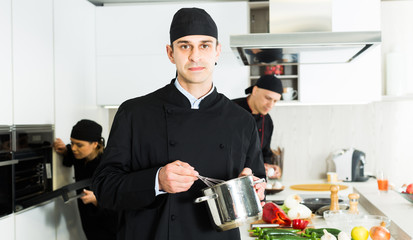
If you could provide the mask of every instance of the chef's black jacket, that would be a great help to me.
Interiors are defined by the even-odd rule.
[[[121,211],[119,239],[136,239],[183,240],[240,239],[239,230],[235,229],[222,232],[216,231],[212,224],[206,203],[194,203],[194,199],[204,195],[200,190],[207,187],[200,181],[196,181],[188,191],[180,193],[155,195],[155,177],[159,168],[177,159],[190,164],[201,175],[224,180],[235,179],[246,166],[250,168],[257,177],[266,177],[261,154],[258,136],[254,120],[250,115],[223,95],[215,90],[200,102],[199,109],[191,109],[189,100],[174,86],[173,82],[146,96],[131,99],[121,104],[116,114],[102,162],[98,168],[93,180],[93,188],[99,201],[103,206]]]
[[[272,150],[271,149],[271,140],[273,132],[274,127],[273,122],[270,115],[268,114],[264,115],[260,114],[252,114],[252,112],[248,104],[247,99],[248,98],[237,98],[239,99],[234,99],[233,101],[246,110],[253,116],[256,122],[260,141],[261,142],[261,146],[263,157],[265,163],[273,164],[272,158],[273,154]]]
[[[117,214],[112,210],[101,208],[98,203],[98,206],[91,204],[84,204],[80,197],[77,202],[83,230],[88,240],[115,240],[117,231]],[[74,166],[75,180],[79,181],[92,178],[94,172],[101,161],[101,153],[95,159],[86,162],[86,159],[76,159],[74,156],[70,145],[66,145],[67,153],[64,157],[63,164],[68,167]],[[81,189],[76,192],[79,194],[84,190]]]

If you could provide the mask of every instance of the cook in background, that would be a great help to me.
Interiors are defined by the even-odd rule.
[[[54,141],[54,148],[57,153],[63,156],[63,165],[67,167],[74,166],[75,180],[79,181],[92,178],[93,174],[100,162],[104,149],[104,140],[101,136],[102,128],[99,124],[93,121],[83,119],[76,123],[71,132],[71,144],[66,145],[59,137]],[[83,230],[88,240],[112,240],[116,239],[117,223],[116,213],[112,210],[104,209],[99,205],[93,191],[86,189],[78,190],[78,195],[83,191],[84,196],[78,199],[78,207]]]
[[[272,109],[276,102],[280,100],[283,90],[281,80],[271,74],[272,75],[264,75],[259,78],[256,84],[246,89],[245,92],[249,96],[242,98],[234,99],[233,101],[249,112],[254,118],[257,125],[260,142],[266,173],[269,178],[281,178],[281,168],[278,166],[273,164],[272,157],[274,153],[271,149],[271,142],[274,126],[271,117],[268,113]]]
[[[197,174],[218,179],[227,180],[254,173],[257,177],[266,177],[254,119],[246,112],[217,91],[213,83],[213,71],[221,51],[221,46],[218,42],[218,32],[216,24],[207,12],[198,8],[184,8],[175,13],[170,28],[170,43],[166,47],[167,55],[171,62],[176,65],[176,77],[166,86],[145,96],[134,98],[122,103],[115,116],[103,160],[94,177],[92,185],[98,200],[103,206],[121,211],[121,224],[118,239],[196,239],[200,240],[223,239],[241,239],[238,228],[221,232],[216,231],[210,220],[207,205],[194,203],[195,198],[203,196],[202,191],[207,186],[201,181],[197,181]],[[256,190],[260,199],[264,199],[265,183],[256,184]],[[151,81],[163,81],[155,76]]]

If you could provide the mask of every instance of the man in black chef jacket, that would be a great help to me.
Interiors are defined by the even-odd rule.
[[[194,204],[195,199],[203,195],[201,190],[207,186],[196,178],[198,174],[209,177],[226,180],[253,173],[256,177],[265,177],[265,173],[256,126],[251,115],[218,92],[213,84],[212,74],[221,51],[221,46],[218,42],[218,31],[214,21],[204,10],[196,8],[182,8],[174,15],[170,29],[170,45],[166,46],[167,54],[171,62],[176,65],[177,77],[164,87],[147,95],[128,100],[121,104],[114,119],[103,161],[95,173],[93,183],[93,189],[100,204],[104,207],[114,209],[120,212],[120,229],[117,239],[215,239],[241,239],[238,228],[222,232],[216,231],[209,218],[207,204]],[[264,198],[265,183],[254,185],[261,200]]]
[[[273,153],[270,146],[274,127],[271,117],[268,113],[273,107],[276,102],[280,100],[283,92],[282,81],[273,75],[263,75],[258,79],[256,84],[246,89],[245,92],[249,96],[232,100],[253,115],[256,122],[265,166],[269,178],[281,178],[281,171],[280,167],[272,163],[272,159]]]

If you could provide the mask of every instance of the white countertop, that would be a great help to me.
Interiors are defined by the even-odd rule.
[[[337,184],[348,186],[348,189],[338,191],[339,198],[347,200],[350,193],[356,192],[360,194],[360,200],[359,209],[361,213],[366,212],[370,214],[380,215],[384,215],[388,217],[392,220],[392,224],[390,227],[391,234],[393,229],[399,227],[406,233],[399,236],[392,235],[392,239],[403,240],[412,239],[413,233],[413,204],[409,202],[397,193],[396,191],[390,190],[386,193],[380,193],[377,189],[377,182],[373,179],[368,180],[370,181],[357,183],[353,182],[341,182]],[[267,201],[276,200],[284,200],[289,194],[297,194],[303,197],[325,197],[330,198],[330,191],[302,191],[292,190],[289,186],[297,184],[326,183],[324,180],[310,180],[308,181],[283,182],[285,189],[280,192],[266,197]],[[244,240],[257,239],[248,235],[249,225],[246,224],[240,227],[241,239]],[[324,220],[321,216],[315,216],[312,220],[315,227],[326,227]]]

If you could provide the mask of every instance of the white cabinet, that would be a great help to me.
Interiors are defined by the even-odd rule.
[[[100,7],[96,9],[97,74],[97,100],[99,105],[118,105],[127,99],[146,94],[166,85],[175,77],[175,67],[168,59],[166,53],[166,46],[169,42],[169,30],[173,15],[179,9],[183,7],[197,7],[205,9],[215,21],[218,27],[218,38],[223,47],[222,54],[218,63],[214,77],[214,82],[219,91],[231,98],[231,92],[233,92],[233,86],[240,86],[240,94],[248,85],[248,68],[237,63],[229,44],[229,34],[244,34],[248,32],[248,2],[215,2],[213,3],[199,3],[195,4],[181,3],[142,4]],[[162,16],[162,22],[158,16]]]
[[[4,240],[13,240],[15,239],[14,220],[14,216],[15,215],[11,214],[10,215],[0,218],[0,227],[1,239]]]
[[[329,103],[333,104],[348,103],[366,103],[374,101],[379,101],[381,98],[381,46],[379,45],[361,55],[350,63],[336,64],[316,64],[300,65],[300,101],[307,103]],[[347,1],[333,1],[332,10],[332,29],[334,32],[349,31],[380,31],[380,9],[381,5],[379,0],[367,0],[363,1],[355,0]]]
[[[55,203],[56,202],[52,201],[44,205],[35,207],[15,214],[15,240],[28,240],[26,239],[35,240],[56,239],[56,230],[55,226],[56,222],[55,209]]]
[[[54,86],[53,79],[54,75],[53,56],[53,0],[40,0],[36,1],[26,0],[13,0],[12,17],[13,74],[14,124],[51,124],[54,120]]]
[[[0,125],[11,125],[13,120],[12,117],[12,69],[11,32],[11,0],[2,0],[0,3],[0,86],[2,90],[0,97]]]

